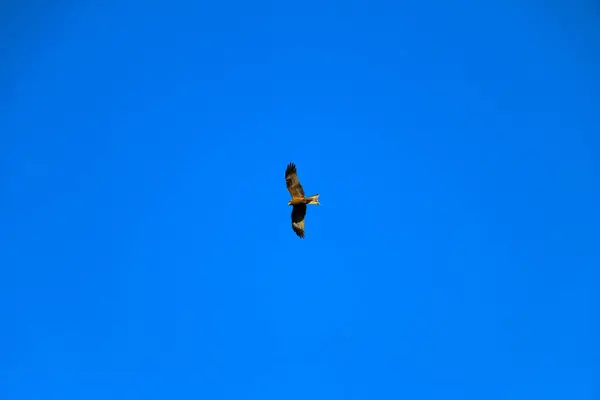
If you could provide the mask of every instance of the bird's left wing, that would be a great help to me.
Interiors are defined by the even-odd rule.
[[[296,167],[294,163],[290,163],[287,167],[285,172],[286,184],[288,190],[293,198],[304,198],[304,191],[302,185],[301,185],[297,174]]]

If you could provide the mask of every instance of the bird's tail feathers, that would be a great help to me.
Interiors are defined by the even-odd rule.
[[[319,194],[316,194],[316,195],[308,197],[307,200],[308,200],[307,204],[320,205],[318,198],[319,198]]]

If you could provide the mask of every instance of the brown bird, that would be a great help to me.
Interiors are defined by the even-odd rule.
[[[293,207],[291,215],[292,223],[292,229],[300,238],[304,238],[304,221],[307,208],[307,204],[320,205],[318,200],[319,194],[314,195],[309,197],[305,197],[304,191],[297,175],[296,167],[294,163],[289,163],[286,169],[285,175],[287,188],[293,199],[287,203]]]

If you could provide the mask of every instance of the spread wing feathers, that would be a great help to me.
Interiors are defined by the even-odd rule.
[[[305,225],[304,221],[306,213],[307,205],[305,204],[298,205],[294,205],[292,211],[291,215],[292,223],[292,229],[300,238],[304,238],[304,225]]]
[[[287,167],[285,172],[286,184],[288,190],[293,198],[304,198],[304,192],[303,188],[300,183],[299,179],[297,175],[296,167],[294,163],[290,163]]]

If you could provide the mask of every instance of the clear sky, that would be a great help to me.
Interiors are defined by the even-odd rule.
[[[258,399],[262,400],[377,399],[599,399],[600,363],[597,290],[600,279],[600,48],[600,8],[589,1],[312,1],[305,2],[227,1],[152,2],[122,0],[2,5],[0,57],[0,399]],[[294,161],[307,194],[319,193],[321,205],[308,208],[305,240],[292,232],[284,172],[289,161]]]

